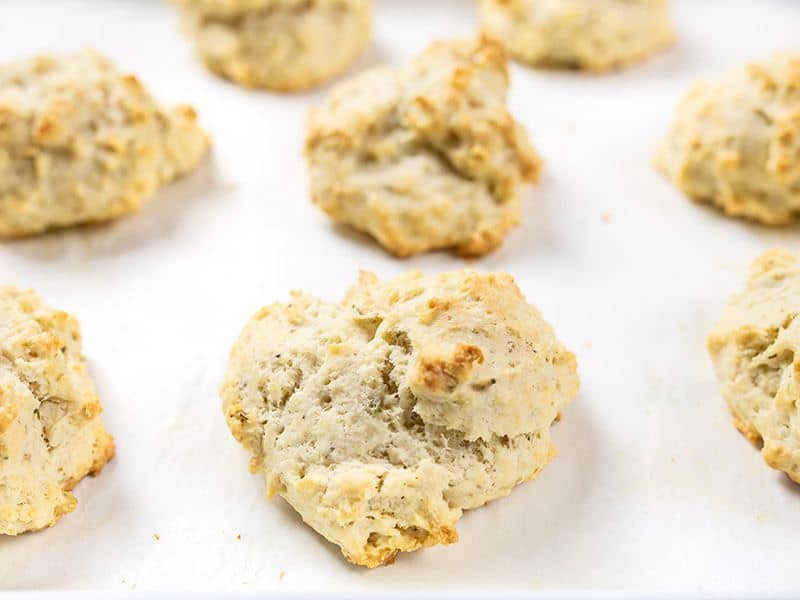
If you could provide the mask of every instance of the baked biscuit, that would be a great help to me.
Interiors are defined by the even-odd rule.
[[[403,69],[374,68],[335,88],[326,103],[311,112],[306,147],[313,202],[335,220],[368,233],[395,255],[407,256],[434,249],[451,248],[466,256],[483,255],[500,245],[506,232],[518,224],[520,216],[520,189],[524,181],[536,182],[540,164],[521,125],[513,119],[506,105],[508,74],[503,48],[487,39],[434,43]]]
[[[600,72],[618,68],[637,62],[670,44],[674,38],[667,0],[480,0],[482,28],[489,35],[503,41],[509,52],[516,60],[534,66],[577,69]]]
[[[194,110],[186,105],[165,111],[159,107],[134,76],[120,74],[106,58],[91,49],[70,54],[39,56],[0,65],[0,237],[20,237],[78,224],[106,221],[137,210],[159,187],[193,168],[206,152],[209,141],[198,125]]]
[[[575,357],[562,346],[536,308],[527,303],[510,275],[456,271],[433,277],[414,272],[385,283],[365,272],[340,304],[322,301],[295,291],[289,303],[266,306],[253,317],[234,346],[221,392],[226,419],[234,436],[252,453],[251,471],[265,473],[269,497],[277,493],[298,511],[306,523],[339,547],[350,562],[369,567],[391,563],[399,552],[457,541],[456,524],[463,512],[509,493],[514,486],[534,478],[556,454],[549,430],[562,408],[578,393]]]
[[[656,166],[693,200],[714,205],[730,216],[746,218],[770,225],[783,225],[798,221],[800,211],[800,54],[776,54],[769,62],[747,65],[717,82],[705,82],[695,85],[679,104],[673,123],[656,157]]]
[[[723,314],[719,324],[708,340],[708,347],[721,383],[721,391],[731,410],[736,427],[753,442],[762,446],[762,454],[767,464],[786,473],[795,482],[800,483],[800,318],[800,261],[796,255],[783,250],[774,250],[765,253],[756,260],[743,292],[734,296]]]
[[[70,314],[48,308],[35,293],[0,285],[0,534],[14,535],[51,526],[61,517],[75,510],[77,502],[70,490],[87,474],[96,475],[114,454],[114,445],[99,416],[102,409],[82,355],[78,323]]]
[[[307,89],[327,81],[345,70],[367,46],[371,33],[372,0],[172,0],[182,10],[185,29],[193,39],[197,53],[211,71],[243,86],[289,92]]]

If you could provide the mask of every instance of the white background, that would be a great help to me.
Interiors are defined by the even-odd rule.
[[[77,486],[78,509],[49,531],[0,540],[0,587],[185,590],[364,590],[517,588],[523,590],[800,591],[800,489],[764,465],[757,451],[735,431],[721,399],[703,341],[730,294],[741,286],[751,259],[771,246],[800,249],[798,228],[775,231],[737,222],[690,203],[651,168],[650,160],[678,98],[690,82],[799,44],[800,4],[789,0],[685,0],[674,3],[680,38],[672,50],[620,75],[590,76],[513,68],[511,104],[546,162],[543,181],[527,194],[522,227],[512,232],[502,250],[474,264],[477,269],[509,271],[578,357],[583,390],[553,431],[561,454],[537,481],[520,487],[508,497],[463,517],[460,543],[402,556],[394,566],[369,571],[347,565],[337,550],[306,527],[282,501],[266,502],[263,479],[247,474],[247,456],[227,432],[217,394],[231,344],[250,314],[298,287],[327,299],[339,299],[362,267],[387,277],[415,267],[437,272],[465,265],[444,252],[405,261],[394,260],[367,239],[332,226],[309,202],[302,150],[305,112],[325,91],[288,97],[247,91],[213,78],[196,62],[169,6],[147,0],[3,0],[0,4],[0,61],[39,51],[94,45],[142,78],[160,100],[193,102],[214,140],[213,155],[195,174],[158,194],[141,214],[102,228],[66,232],[0,246],[0,281],[36,288],[50,304],[76,313],[118,455],[99,477]],[[434,38],[470,34],[476,24],[475,5],[469,0],[378,0],[374,43],[355,69],[378,63],[400,64]]]

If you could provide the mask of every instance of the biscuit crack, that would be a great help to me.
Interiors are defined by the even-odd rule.
[[[55,448],[52,444],[49,437],[47,420],[42,416],[41,411],[45,404],[51,400],[57,403],[55,400],[42,396],[38,391],[38,386],[33,382],[26,378],[15,364],[6,351],[0,351],[0,357],[4,365],[12,375],[31,395],[35,400],[38,407],[34,409],[33,414],[39,424],[40,428],[39,434],[49,455]],[[48,425],[52,426],[52,422]]]
[[[775,398],[786,376],[786,371],[794,362],[794,351],[790,348],[775,349],[782,332],[787,330],[793,323],[797,315],[789,314],[779,328],[771,328],[766,331],[766,339],[752,349],[756,351],[749,364],[748,370],[752,385],[759,388],[769,397]]]

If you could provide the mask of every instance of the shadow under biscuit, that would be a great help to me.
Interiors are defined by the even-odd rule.
[[[800,502],[800,484],[796,483],[789,478],[788,475],[782,474],[780,476],[780,482],[783,488],[789,492],[789,495],[793,496],[796,501]]]
[[[16,536],[0,536],[0,554],[4,557],[0,566],[0,591],[23,590],[43,591],[68,588],[83,588],[100,565],[114,563],[116,558],[109,556],[107,540],[114,538],[125,541],[131,518],[135,512],[124,489],[112,482],[115,460],[111,460],[96,478],[88,477],[77,484],[73,491],[79,502],[75,511],[59,520],[54,526],[37,532],[29,532]],[[114,567],[124,572],[124,563]],[[64,548],[73,548],[72,552],[65,555]],[[47,565],[45,577],[40,565]]]
[[[800,252],[800,244],[797,239],[800,231],[800,221],[784,225],[770,225],[746,218],[728,215],[718,207],[706,201],[693,199],[687,196],[680,190],[673,187],[674,201],[684,204],[685,210],[698,212],[697,217],[705,219],[717,225],[731,229],[736,229],[756,239],[764,245],[764,249],[773,248],[785,248]]]
[[[342,238],[348,243],[360,250],[378,252],[386,256],[393,257],[394,255],[380,245],[380,243],[372,236],[349,225],[343,223],[329,222],[328,225],[332,229],[336,236]]]
[[[586,395],[582,391],[562,413],[561,420],[553,425],[551,431],[558,454],[534,480],[522,484],[513,490],[508,497],[495,500],[482,507],[465,512],[461,522],[461,537],[477,550],[489,540],[504,540],[496,549],[496,555],[500,556],[511,548],[528,548],[529,540],[536,539],[543,549],[557,541],[562,542],[566,531],[565,523],[572,523],[581,518],[582,507],[589,509],[584,503],[602,462],[599,436],[587,407]],[[476,555],[474,559],[476,569],[482,557]],[[497,535],[498,529],[504,535]]]
[[[370,571],[363,567],[351,563],[345,559],[339,547],[318,533],[310,526],[305,523],[299,513],[285,500],[279,497],[275,497],[270,503],[280,515],[281,520],[287,523],[291,523],[293,527],[292,535],[303,536],[304,540],[310,545],[323,549],[330,557],[332,562],[337,563],[349,571],[356,574]],[[263,476],[261,482],[263,486]],[[291,564],[291,560],[286,561]]]
[[[527,186],[522,191],[520,223],[506,234],[502,244],[496,250],[468,262],[473,264],[480,263],[482,269],[504,271],[508,269],[507,262],[515,258],[540,255],[544,249],[553,249],[562,244],[552,221],[552,214],[558,194],[557,186],[545,168],[540,181],[533,186]]]
[[[354,573],[365,577],[364,581],[374,585],[422,588],[441,585],[441,573],[462,572],[461,586],[486,585],[491,581],[508,581],[511,571],[518,577],[520,565],[536,565],[536,552],[548,553],[554,545],[567,546],[576,522],[590,523],[596,511],[587,500],[603,460],[601,442],[582,393],[563,411],[562,420],[551,429],[559,454],[535,479],[516,486],[507,497],[495,499],[480,507],[466,511],[458,523],[459,541],[449,546],[437,546],[398,555],[396,565],[369,570],[354,567]],[[413,570],[413,585],[408,579]],[[330,545],[334,553],[337,547]]]

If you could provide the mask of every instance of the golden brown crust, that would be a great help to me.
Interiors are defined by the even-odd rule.
[[[450,392],[466,380],[471,370],[473,363],[484,363],[484,358],[480,348],[470,345],[458,344],[452,356],[448,358],[435,358],[421,357],[419,371],[422,385],[434,392]]]
[[[429,530],[407,530],[402,538],[402,543],[398,545],[394,539],[389,546],[383,546],[379,535],[370,541],[371,546],[366,553],[357,555],[346,555],[351,562],[370,568],[374,568],[393,564],[401,552],[410,552],[437,545],[449,545],[457,542],[459,538],[457,531],[450,526],[433,527]]]
[[[95,459],[88,474],[94,477],[94,476],[98,476],[102,471],[106,464],[116,456],[116,449],[113,437],[110,434],[102,437],[98,444]]]
[[[760,448],[763,446],[763,439],[756,429],[751,425],[732,412],[732,417],[733,423],[737,430],[741,433],[754,445]]]

